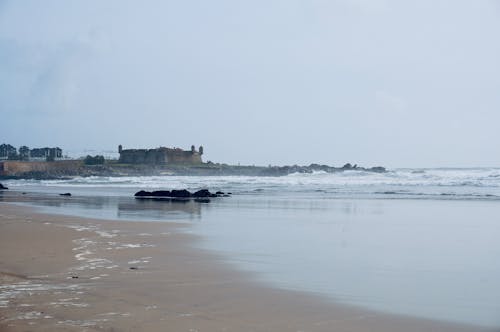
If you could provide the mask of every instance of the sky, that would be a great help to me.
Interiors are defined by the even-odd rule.
[[[189,149],[192,144],[204,146],[204,160],[234,164],[276,165],[322,163],[336,166],[349,162],[365,166],[410,167],[500,167],[500,0],[425,0],[417,1],[385,0],[224,0],[198,1],[36,0],[12,1],[0,0],[0,142],[33,147],[59,146],[65,150],[116,150],[120,143],[126,148],[179,147]]]

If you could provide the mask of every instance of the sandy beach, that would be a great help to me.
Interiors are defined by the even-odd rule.
[[[275,289],[255,282],[251,276],[233,270],[217,255],[192,247],[197,237],[189,233],[189,225],[155,222],[128,222],[90,219],[38,213],[30,208],[0,203],[0,331],[354,331],[489,331],[481,328],[378,313],[331,303],[318,296],[298,292]]]

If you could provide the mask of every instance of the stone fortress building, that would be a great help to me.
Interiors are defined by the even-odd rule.
[[[191,150],[186,151],[179,148],[173,148],[161,147],[154,149],[123,149],[122,145],[119,145],[118,150],[120,155],[119,159],[119,163],[126,164],[151,164],[155,165],[172,164],[201,164],[202,162],[203,147],[201,145],[198,150],[196,150],[195,145],[191,146]]]

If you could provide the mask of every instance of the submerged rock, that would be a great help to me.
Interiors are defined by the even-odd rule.
[[[349,170],[353,169],[353,166],[349,163],[347,163],[340,169],[345,170]]]
[[[170,191],[160,190],[158,191],[153,191],[150,196],[157,197],[171,197],[171,193]]]
[[[2,186],[4,185],[0,183],[0,190],[7,190],[8,188],[9,187]]]
[[[147,196],[152,196],[152,193],[147,191],[142,190],[136,193],[135,194],[134,196],[136,197]]]
[[[173,190],[170,192],[170,196],[172,197],[181,198],[188,198],[192,196],[190,192],[188,190],[184,189],[180,190]]]
[[[218,191],[214,194],[207,189],[202,189],[192,193],[185,189],[180,190],[170,190],[172,191],[164,190],[155,191],[151,192],[142,190],[135,193],[134,196],[137,198],[155,199],[160,197],[168,199],[172,201],[185,201],[189,199],[193,199],[197,202],[207,203],[211,201],[207,198],[225,197],[229,197],[230,193],[226,194],[222,191]]]
[[[379,166],[375,167],[373,167],[369,169],[370,171],[378,173],[385,173],[386,171],[387,170],[383,167]]]
[[[211,197],[212,194],[211,193],[208,189],[202,189],[198,191],[197,191],[191,195],[194,197],[200,198],[203,197]]]

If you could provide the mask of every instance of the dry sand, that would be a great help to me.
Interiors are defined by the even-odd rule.
[[[169,223],[107,221],[36,213],[32,209],[0,203],[0,331],[246,331],[384,331],[488,331],[477,327],[456,325],[371,312],[332,303],[315,296],[298,292],[273,289],[252,281],[250,276],[234,271],[213,254],[192,247],[197,238],[189,233],[189,226]]]

